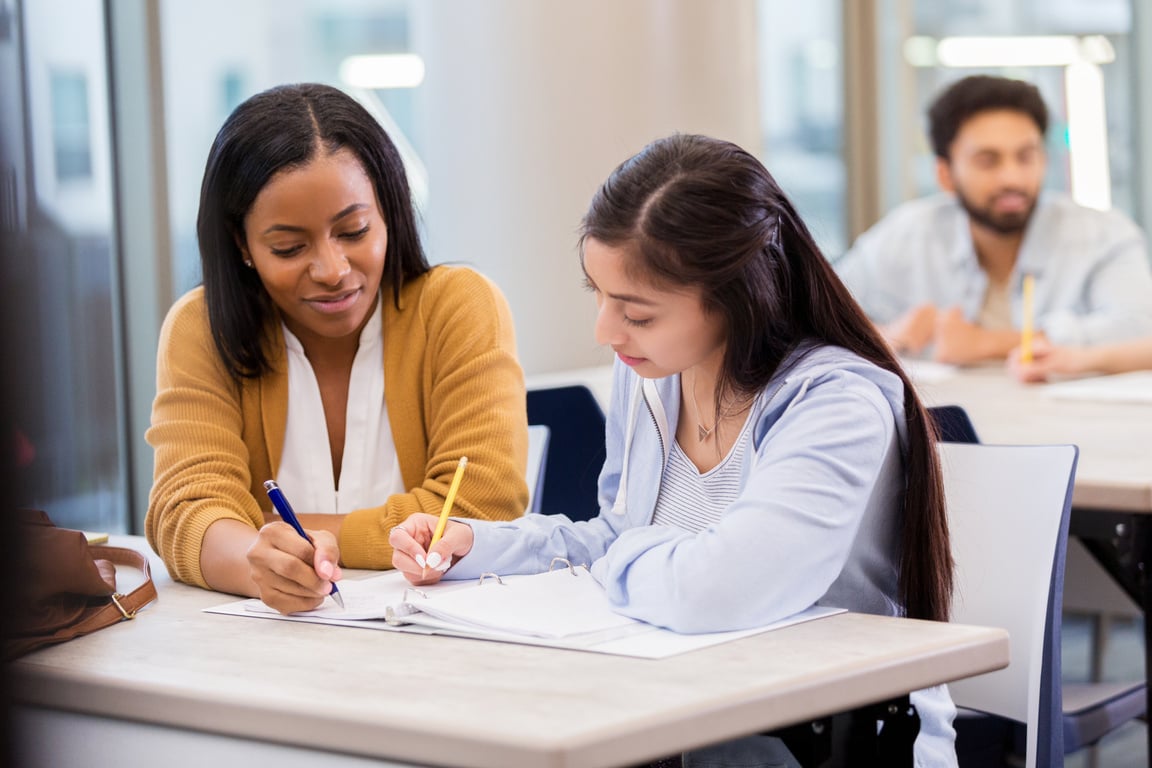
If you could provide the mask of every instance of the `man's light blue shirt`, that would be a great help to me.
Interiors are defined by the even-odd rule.
[[[1055,344],[1096,345],[1152,334],[1152,275],[1145,236],[1131,220],[1117,211],[1099,211],[1078,205],[1064,194],[1043,193],[1025,232],[1017,262],[1010,277],[1012,323],[1018,329],[1022,324],[1022,281],[1025,274],[1035,275],[1035,326]],[[886,325],[918,305],[930,302],[943,310],[958,305],[969,322],[977,322],[989,281],[978,263],[967,214],[952,195],[941,194],[904,203],[857,239],[856,243],[834,266],[873,322]]]

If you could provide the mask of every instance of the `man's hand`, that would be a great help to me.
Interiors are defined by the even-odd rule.
[[[938,311],[933,304],[922,304],[913,308],[896,320],[880,328],[881,332],[897,353],[919,354],[932,342],[936,331]]]
[[[1013,348],[1020,344],[1020,332],[1014,329],[989,330],[968,321],[957,306],[939,313],[936,320],[934,358],[939,362],[960,365],[970,364],[990,360],[1004,360]],[[1038,333],[1037,338],[1043,338]]]
[[[1013,349],[1008,358],[1009,371],[1019,380],[1028,383],[1044,382],[1054,375],[1080,375],[1092,370],[1096,362],[1090,348],[1053,346],[1041,339],[1033,342],[1032,349],[1032,359],[1029,363],[1023,361],[1020,348]]]

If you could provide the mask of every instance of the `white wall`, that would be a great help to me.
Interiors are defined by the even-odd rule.
[[[609,362],[611,352],[596,348],[592,334],[594,302],[584,291],[575,248],[577,227],[594,191],[615,166],[653,139],[678,131],[704,133],[732,140],[756,153],[759,142],[755,1],[743,0],[709,3],[692,0],[586,0],[558,3],[529,0],[487,0],[483,3],[413,2],[413,48],[426,60],[426,79],[420,90],[420,131],[431,191],[426,214],[429,256],[435,262],[466,262],[493,278],[508,296],[516,322],[521,361],[529,374]]]

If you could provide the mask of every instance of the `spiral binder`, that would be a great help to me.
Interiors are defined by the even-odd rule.
[[[731,632],[680,634],[617,613],[587,564],[575,564],[564,558],[554,558],[547,571],[532,575],[483,574],[472,582],[444,582],[421,588],[409,585],[400,572],[391,572],[361,581],[345,580],[340,586],[348,604],[346,611],[324,607],[302,614],[284,616],[253,599],[207,609],[211,612],[289,621],[302,621],[394,631],[444,635],[648,658],[661,658],[843,611],[837,608],[815,607],[770,626]]]
[[[587,565],[575,564],[564,558],[553,558],[546,573],[511,576],[492,573],[482,573],[472,587],[440,591],[406,590],[402,602],[387,610],[386,621],[394,625],[418,624],[444,630],[457,629],[470,632],[544,638],[562,638],[625,628],[640,623],[613,610],[603,590],[593,577]]]

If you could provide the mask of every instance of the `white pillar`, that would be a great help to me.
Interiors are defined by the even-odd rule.
[[[651,140],[677,131],[709,134],[734,141],[757,155],[760,142],[756,72],[755,0],[729,0],[717,3],[694,0],[573,0],[569,3],[534,0],[485,0],[481,2],[430,1],[412,4],[415,50],[426,59],[426,79],[419,92],[420,148],[429,172],[429,199],[425,217],[431,261],[468,263],[495,280],[509,299],[515,319],[521,360],[528,374],[608,363],[612,353],[597,349],[593,338],[594,302],[584,291],[575,247],[579,222],[595,190],[615,166]]]

